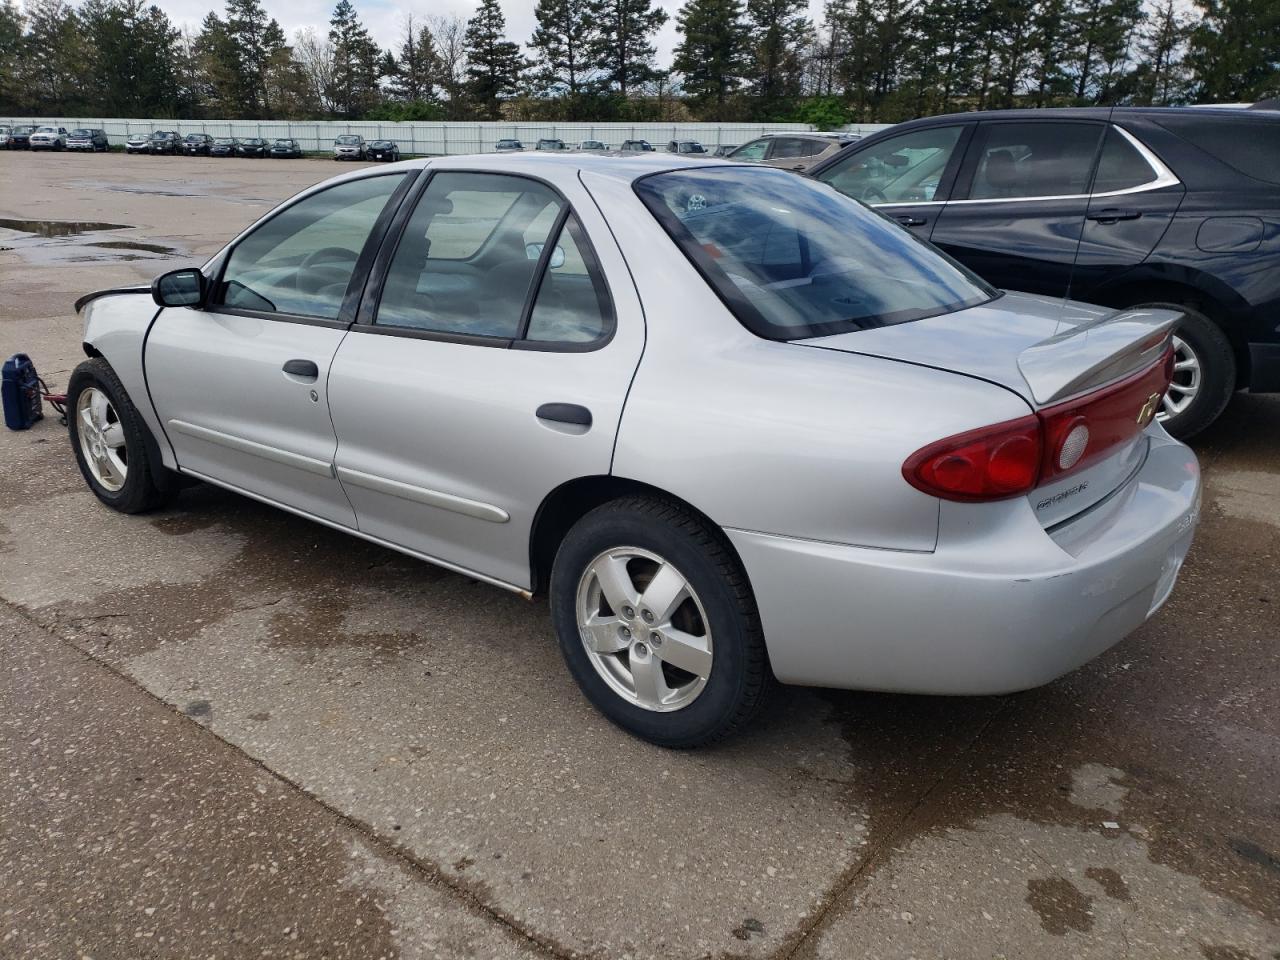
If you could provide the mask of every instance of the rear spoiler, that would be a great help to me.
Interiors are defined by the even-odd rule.
[[[1118,311],[1065,331],[1024,350],[1018,357],[1017,365],[1037,404],[1045,405],[1069,398],[1122,378],[1156,361],[1168,348],[1172,329],[1183,314],[1178,310],[1159,308],[1139,308]]]

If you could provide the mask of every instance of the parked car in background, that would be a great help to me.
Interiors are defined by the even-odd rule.
[[[624,152],[650,152],[656,150],[647,140],[639,139],[629,139],[623,141],[619,149]]]
[[[594,139],[587,139],[579,142],[575,148],[576,152],[600,154],[609,151],[608,145],[602,141]]]
[[[299,142],[292,138],[276,138],[272,144],[268,154],[271,158],[286,159],[296,159],[303,157],[303,152]]]
[[[714,156],[721,158],[726,157],[738,148],[739,145],[735,144],[722,144],[717,146],[714,152]]]
[[[1176,372],[1159,414],[1171,434],[1189,438],[1216,419],[1235,390],[1280,392],[1280,115],[1274,112],[1199,108],[1089,108],[971,113],[911,121],[880,132],[810,172],[850,196],[873,205],[1000,287],[1118,307],[1173,303],[1183,312],[1175,336]]]
[[[8,149],[10,145],[12,129],[9,125],[0,125],[0,149]]]
[[[512,138],[499,139],[495,146],[495,152],[500,153],[520,152],[524,150],[524,146],[520,140]]]
[[[236,138],[228,137],[214,139],[210,145],[209,154],[212,157],[228,157],[236,155],[236,149],[239,143]]]
[[[29,137],[29,146],[31,150],[47,150],[62,151],[66,146],[69,131],[64,127],[46,126],[39,126]]]
[[[176,156],[181,154],[181,139],[177,131],[156,131],[151,136],[149,143],[149,153],[156,155],[168,154]]]
[[[11,131],[9,136],[8,149],[30,149],[30,138],[37,128],[31,125],[24,125],[22,126],[14,126]]]
[[[362,135],[348,134],[339,136],[335,140],[333,154],[334,160],[355,160],[362,161],[366,159],[366,142]]]
[[[265,157],[268,149],[267,141],[261,138],[245,138],[239,140],[236,148],[237,156],[242,157],[258,158]]]
[[[147,290],[112,289],[80,300],[87,354],[68,381],[69,444],[89,491],[110,509],[133,514],[164,503],[186,473],[516,593],[544,592],[563,658],[586,698],[623,729],[671,748],[719,740],[751,720],[775,678],[786,683],[956,695],[996,694],[1041,685],[1095,657],[1146,621],[1169,598],[1196,529],[1202,483],[1195,455],[1151,420],[1171,363],[1172,310],[1115,311],[1026,294],[1003,294],[889,221],[828,187],[782,170],[664,157],[604,158],[443,157],[318,183],[273,210],[198,268],[167,272]],[[438,678],[442,696],[469,696],[480,678],[502,697],[497,676]]]
[[[535,145],[535,151],[566,151],[568,148],[564,141],[558,138],[540,138]]]
[[[836,133],[780,133],[765,135],[739,147],[726,155],[729,159],[739,162],[753,162],[798,171],[806,171],[860,139],[855,135]]]
[[[125,150],[126,154],[144,153],[149,153],[152,134],[146,133],[137,133],[128,135],[125,141]]]
[[[367,153],[368,160],[384,162],[395,162],[400,160],[400,149],[395,141],[382,139],[372,141],[368,144]]]
[[[695,140],[673,140],[668,142],[666,152],[676,154],[707,154],[708,152],[702,144]]]
[[[185,136],[181,141],[180,148],[183,155],[193,156],[198,155],[210,156],[213,138],[206,133],[193,133]]]
[[[66,140],[66,149],[70,151],[104,152],[109,150],[109,141],[104,129],[78,128],[71,131]]]

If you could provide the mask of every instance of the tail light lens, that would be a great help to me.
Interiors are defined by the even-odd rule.
[[[1012,498],[1091,465],[1142,431],[1153,420],[1172,377],[1172,347],[1155,364],[1108,387],[1038,411],[1025,417],[962,433],[930,444],[913,454],[903,465],[903,473],[908,482],[925,493],[945,499],[972,502]]]

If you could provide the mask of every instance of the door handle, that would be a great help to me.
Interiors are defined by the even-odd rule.
[[[926,218],[910,215],[897,215],[892,218],[900,224],[907,227],[924,226],[927,222]]]
[[[536,411],[537,418],[547,421],[589,427],[592,423],[592,415],[588,408],[580,405],[568,403],[546,403],[539,406]]]
[[[313,381],[318,379],[319,370],[315,362],[302,359],[292,359],[285,362],[283,366],[283,372],[291,376]]]
[[[1103,224],[1111,224],[1119,221],[1139,219],[1142,215],[1141,211],[1128,209],[1107,208],[1087,214],[1087,219]]]

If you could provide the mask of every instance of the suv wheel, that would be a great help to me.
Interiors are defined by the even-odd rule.
[[[1177,310],[1183,312],[1183,318],[1175,329],[1173,339],[1175,358],[1173,379],[1157,417],[1170,434],[1184,440],[1191,438],[1213,423],[1225,408],[1235,390],[1236,378],[1236,364],[1234,352],[1223,330],[1203,313],[1191,306],[1171,303],[1145,303],[1137,306]]]
[[[614,723],[633,734],[663,747],[688,748],[718,741],[744,725],[759,709],[771,680],[761,626],[745,573],[719,531],[676,504],[647,497],[610,502],[589,512],[573,526],[558,550],[552,572],[550,595],[553,621],[566,664],[588,699]]]

